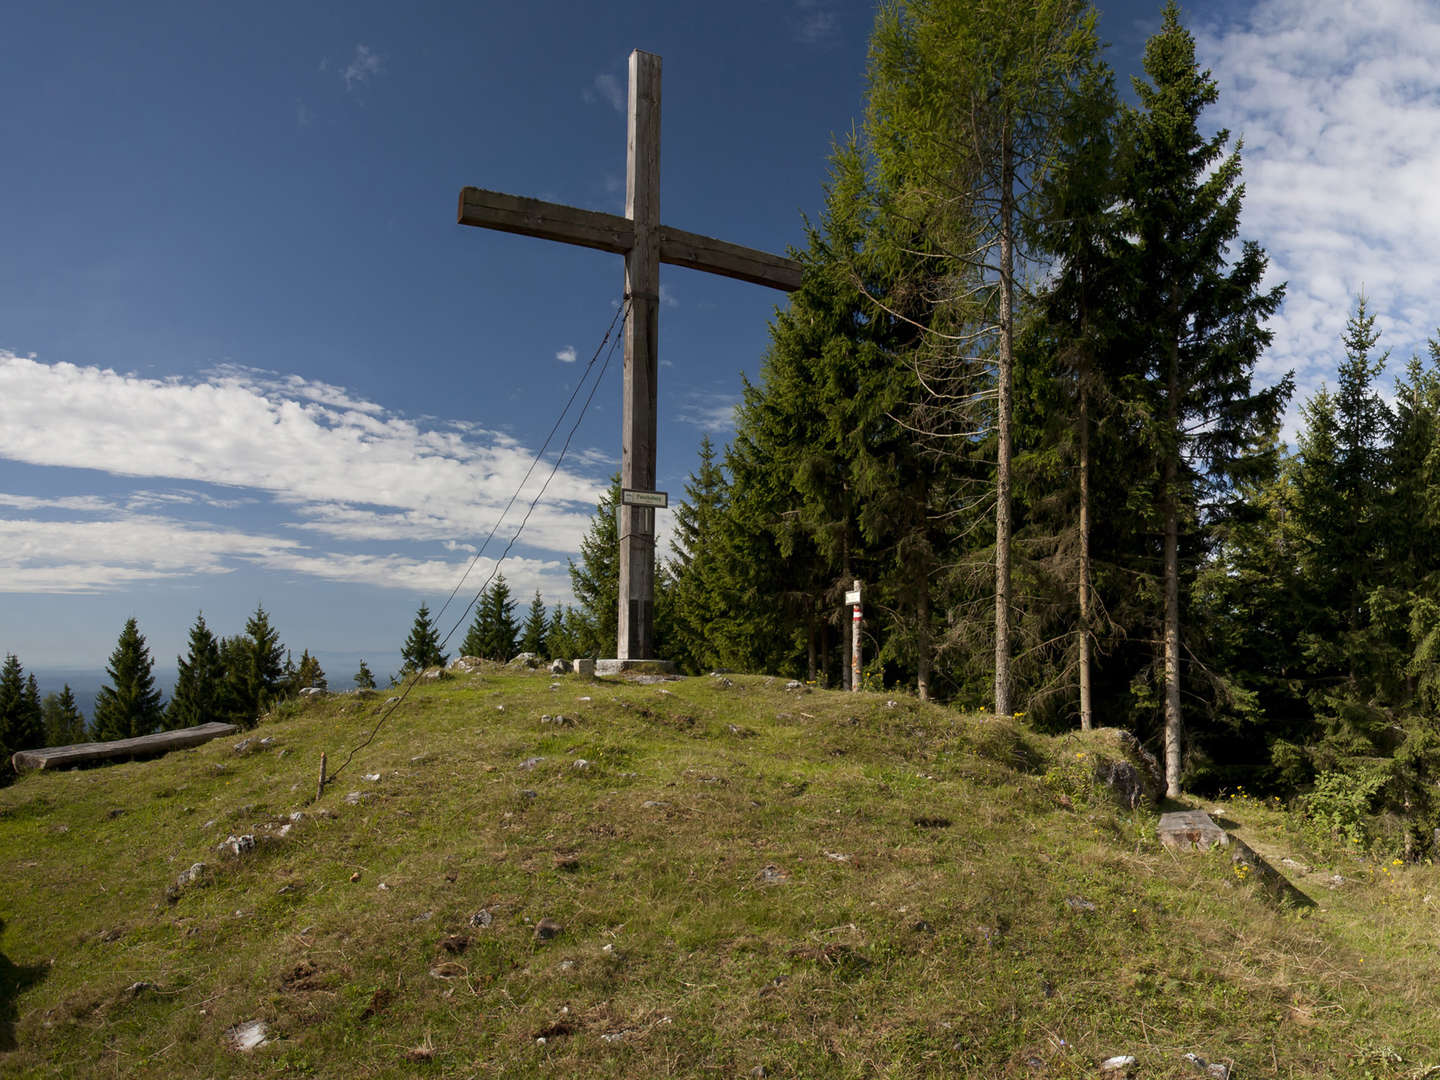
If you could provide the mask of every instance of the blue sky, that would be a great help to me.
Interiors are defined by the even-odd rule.
[[[137,616],[161,667],[170,667],[199,608],[217,633],[235,633],[262,602],[289,646],[320,653],[334,683],[347,681],[359,656],[390,664],[420,601],[439,607],[499,515],[609,322],[622,287],[618,256],[455,225],[456,196],[464,184],[623,212],[626,56],[636,46],[663,56],[661,218],[670,225],[777,252],[803,241],[802,215],[819,212],[830,144],[860,116],[871,5],[834,0],[606,5],[539,1],[520,5],[12,5],[0,19],[0,146],[0,599],[0,646],[30,668],[103,666],[126,617]],[[1246,136],[1246,237],[1261,241],[1290,290],[1263,376],[1295,369],[1303,397],[1332,375],[1349,298],[1365,287],[1399,367],[1440,321],[1440,148],[1440,9],[1422,0],[1320,5],[1265,0],[1195,6],[1192,23],[1222,92],[1211,118]],[[743,373],[757,374],[778,292],[668,266],[662,270],[659,485],[679,497],[703,432],[724,443]],[[503,569],[517,596],[569,600],[566,567],[618,457],[619,365],[615,362],[547,495]],[[1103,5],[1113,66],[1132,72],[1160,4]]]

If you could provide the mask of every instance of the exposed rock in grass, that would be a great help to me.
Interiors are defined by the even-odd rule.
[[[1136,1063],[1136,1058],[1132,1055],[1115,1055],[1100,1063],[1100,1071],[1110,1074],[1128,1075],[1129,1071]]]
[[[1193,1053],[1186,1053],[1182,1058],[1194,1069],[1202,1075],[1213,1080],[1229,1080],[1231,1073],[1230,1067],[1222,1063],[1214,1062],[1208,1062],[1203,1058]]]
[[[540,667],[540,662],[537,656],[534,652],[522,652],[510,660],[506,665],[507,668],[514,669],[534,669]]]
[[[247,834],[236,836],[232,834],[217,847],[219,851],[228,851],[237,857],[254,849],[256,845],[256,840],[254,834]]]
[[[789,874],[777,865],[773,864],[767,864],[757,873],[757,878],[762,884],[771,885],[785,883],[789,878]]]
[[[570,669],[565,659],[556,659],[552,660],[548,668],[548,672],[553,676],[565,675]]]
[[[557,921],[547,917],[540,920],[535,927],[534,935],[537,940],[551,940],[563,933],[563,926]]]
[[[262,1020],[257,1019],[242,1023],[228,1030],[225,1035],[233,1049],[242,1052],[250,1052],[271,1041],[268,1025]]]
[[[547,759],[542,756],[532,756],[519,763],[518,768],[525,770],[530,770]]]
[[[1206,851],[1215,846],[1226,846],[1230,841],[1228,834],[1203,811],[1191,810],[1166,813],[1161,816],[1157,830],[1158,838],[1163,845],[1174,850],[1195,850]]]

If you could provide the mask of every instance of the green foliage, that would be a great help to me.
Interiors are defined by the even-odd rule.
[[[219,641],[220,660],[225,670],[225,685],[220,698],[232,721],[248,728],[278,700],[284,690],[286,681],[285,660],[286,650],[262,605],[257,605],[256,611],[247,619],[243,635]]]
[[[516,654],[517,630],[514,615],[516,603],[502,574],[497,574],[493,581],[483,589],[477,601],[475,617],[460,648],[464,655],[480,657],[504,663]],[[543,604],[540,615],[543,620]]]
[[[410,631],[402,647],[402,671],[421,671],[431,667],[444,666],[448,656],[440,651],[438,631],[432,621],[428,606],[422,602],[418,609]]]
[[[1341,840],[1363,851],[1368,841],[1365,821],[1372,808],[1376,797],[1390,779],[1388,768],[1357,766],[1346,772],[1322,772],[1315,778],[1314,787],[1301,801],[1304,821],[1321,838]]]
[[[376,686],[376,681],[373,673],[363,658],[359,661],[359,667],[354,677],[354,681],[358,689],[367,690],[374,690]]]
[[[546,608],[539,590],[537,589],[529,607],[524,625],[520,632],[519,651],[533,653],[538,656],[544,656],[546,652],[546,641],[548,626]]]
[[[84,741],[86,732],[85,722],[68,682],[58,694],[53,692],[46,694],[42,701],[42,709],[44,728],[44,742],[46,746],[59,746],[70,745]]]
[[[619,540],[617,511],[621,503],[621,478],[616,474],[598,504],[590,526],[580,544],[580,564],[571,559],[569,567],[573,593],[579,605],[575,628],[575,636],[569,656],[609,656],[615,651],[618,635]]]
[[[288,690],[292,695],[302,689],[310,687],[328,688],[327,678],[318,660],[305,649],[302,653],[301,659],[289,684]]]
[[[139,631],[136,619],[132,617],[126,621],[106,669],[111,682],[99,691],[96,698],[94,724],[95,737],[100,740],[124,739],[149,734],[159,729],[164,715],[161,706],[161,693],[153,681],[153,662],[144,637]]]
[[[178,657],[178,676],[166,714],[165,726],[170,729],[190,727],[219,719],[225,708],[226,671],[221,659],[219,644],[205,622],[203,613],[198,613],[189,635],[188,651],[186,657]]]

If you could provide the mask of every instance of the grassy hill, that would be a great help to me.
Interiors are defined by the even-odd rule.
[[[1155,842],[1155,814],[1120,809],[1092,769],[1115,745],[1105,734],[1051,739],[903,698],[786,689],[784,680],[731,675],[645,685],[495,670],[422,684],[313,804],[320,752],[336,767],[371,728],[386,698],[335,694],[262,723],[241,752],[234,738],[152,762],[25,778],[0,794],[0,1073],[43,1076],[510,1076],[1083,1077],[1112,1055],[1134,1055],[1134,1077],[1200,1076],[1185,1054],[1233,1066],[1233,1077],[1440,1077],[1440,991],[1434,978],[1440,881],[1435,870],[1306,850],[1279,811],[1242,796],[1226,802],[1223,815],[1318,904],[1283,905],[1221,855],[1174,856]],[[259,1019],[270,1041],[246,1053],[230,1045],[237,1027]],[[257,844],[237,855],[219,846],[248,834]]]

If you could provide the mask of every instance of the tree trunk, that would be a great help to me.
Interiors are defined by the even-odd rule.
[[[816,648],[817,644],[816,640],[817,632],[815,614],[812,608],[807,620],[807,679],[812,683],[816,683],[816,675],[817,657]]]
[[[1092,690],[1091,685],[1091,617],[1090,506],[1088,394],[1084,382],[1085,374],[1082,369],[1079,393],[1079,535],[1080,557],[1079,582],[1079,634],[1078,649],[1079,705],[1081,729],[1087,732],[1093,728]]]
[[[1179,403],[1178,342],[1171,342],[1167,388],[1167,439],[1174,439],[1176,444],[1166,447],[1162,476],[1162,502],[1164,521],[1164,603],[1165,769],[1167,796],[1173,798],[1180,796],[1182,724],[1180,690],[1180,640],[1177,483],[1178,479]]]
[[[995,714],[1002,717],[1012,715],[1010,634],[1011,442],[1013,359],[1013,192],[1014,174],[1012,136],[1007,126],[1002,145],[1000,227],[1000,325],[998,365],[996,510],[995,599]]]
[[[922,577],[921,588],[918,596],[916,616],[918,624],[917,631],[917,694],[920,701],[930,701],[931,647],[930,622],[930,607],[928,591],[928,578]]]

